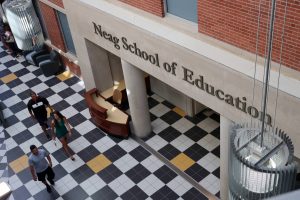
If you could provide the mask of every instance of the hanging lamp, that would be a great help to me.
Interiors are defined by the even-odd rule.
[[[297,163],[293,160],[294,148],[292,142],[285,132],[277,128],[271,127],[265,123],[265,116],[266,112],[270,70],[272,49],[273,32],[275,16],[276,0],[272,0],[271,5],[271,13],[269,25],[268,45],[264,75],[265,75],[264,82],[262,102],[262,119],[260,123],[254,124],[255,123],[236,124],[232,127],[230,135],[230,151],[229,174],[229,200],[254,200],[263,199],[278,195],[289,191],[293,189],[295,184],[297,169]]]
[[[26,50],[33,50],[34,47],[42,45],[44,41],[42,30],[39,20],[36,14],[31,0],[11,0],[6,2],[3,6],[9,25],[14,36],[16,42],[19,49]]]

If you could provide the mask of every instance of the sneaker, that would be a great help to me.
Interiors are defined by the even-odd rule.
[[[51,193],[52,191],[51,187],[48,185],[47,188],[46,188],[48,193]]]
[[[55,184],[54,180],[47,180],[49,181],[51,185],[55,185]]]

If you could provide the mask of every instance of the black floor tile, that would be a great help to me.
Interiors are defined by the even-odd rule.
[[[151,97],[148,97],[148,103],[149,109],[150,109],[159,104],[160,103]]]
[[[88,194],[79,186],[77,186],[62,196],[63,199],[66,200],[83,200],[87,198],[88,196]]]
[[[35,78],[25,83],[29,88],[31,88],[43,82],[39,79],[37,78]],[[37,71],[39,71],[38,69]]]
[[[32,133],[26,129],[26,130],[23,131],[12,137],[17,144],[21,144],[26,141],[34,137]]]
[[[146,177],[152,173],[148,171],[143,165],[139,164],[137,165],[125,173],[127,176],[128,177],[136,184],[137,184],[141,181]]]
[[[19,62],[15,60],[12,60],[8,61],[5,63],[3,64],[8,68],[15,65],[19,63]]]
[[[207,150],[196,143],[184,151],[184,153],[195,161],[197,161],[201,159],[203,157],[209,153]]]
[[[59,80],[56,76],[44,82],[47,86],[51,87],[61,82],[60,79]]]
[[[58,179],[62,178],[68,174],[68,172],[59,164],[55,166],[54,165],[53,170],[55,174],[55,176],[54,180],[60,180]]]
[[[15,147],[15,148],[8,150],[6,154],[7,156],[8,163],[17,159],[25,154],[22,149],[18,146]]]
[[[220,168],[218,168],[211,173],[213,174],[217,177],[220,178]]]
[[[204,196],[204,195],[194,188],[192,188],[183,195],[182,196],[183,199],[186,200],[208,200],[208,198]]]
[[[32,72],[36,77],[37,77],[41,75],[43,75],[43,73],[41,69],[40,68],[36,68],[38,69]]]
[[[58,102],[51,106],[56,110],[59,111],[61,111],[71,106],[70,105],[70,104],[65,101],[66,100],[62,100]]]
[[[55,94],[55,93],[51,88],[47,88],[47,89],[39,93],[39,96],[41,96],[45,98],[47,98]]]
[[[105,187],[95,193],[91,196],[91,198],[96,200],[97,199],[106,200],[110,200],[115,199],[119,196],[108,186],[105,186]]]
[[[27,108],[27,105],[22,101],[12,106],[10,106],[10,110],[14,113],[18,113],[18,112]]]
[[[92,144],[105,136],[105,135],[102,131],[97,128],[94,129],[84,135],[83,137],[85,137],[85,139],[86,139]]]
[[[137,186],[134,186],[123,194],[121,196],[122,199],[127,200],[138,200],[147,199],[148,197],[148,195],[142,190]]]
[[[217,128],[210,133],[212,135],[219,139],[220,139],[220,127]]]
[[[23,100],[30,98],[30,93],[31,89],[28,89],[18,94],[18,97]]]
[[[23,83],[20,79],[16,79],[12,81],[8,83],[7,82],[7,86],[12,89],[13,88],[17,86],[22,84]]]
[[[160,132],[158,135],[168,142],[171,142],[172,141],[181,135],[181,133],[171,126],[169,126],[169,127]]]
[[[22,186],[17,189],[13,191],[13,196],[15,200],[22,200],[27,199],[31,197],[31,195],[24,185]]]
[[[198,126],[194,126],[194,127],[190,129],[186,132],[183,134],[185,135],[191,139],[195,142],[199,141],[201,138],[205,137],[208,133],[199,127]]]
[[[212,153],[218,157],[220,158],[220,146],[217,147],[213,150],[210,152]]]
[[[17,173],[18,178],[20,179],[23,184],[25,184],[31,180],[32,180],[32,176],[28,169],[25,169],[21,171],[22,172]]]
[[[186,170],[185,169],[185,173],[186,173],[192,178],[196,181],[199,182],[211,173],[205,169],[198,164],[196,162],[195,164],[191,166],[191,167]]]
[[[154,193],[151,197],[153,200],[162,200],[177,199],[179,196],[167,186],[165,186],[163,187]]]
[[[79,112],[80,112],[87,108],[87,105],[85,100],[83,100],[73,105],[72,106]]]
[[[216,121],[216,122],[220,123],[220,115],[219,115],[215,113],[211,115],[210,118]]]
[[[63,90],[58,93],[58,95],[59,95],[64,99],[76,93],[72,88],[67,88]]]
[[[207,118],[207,116],[205,115],[201,112],[197,114],[193,117],[187,116],[184,117],[195,124],[197,124]]]
[[[29,73],[31,72],[27,69],[26,68],[22,68],[22,69],[15,72],[13,73],[18,77],[20,77]]]
[[[86,165],[84,165],[82,166],[70,173],[70,174],[75,181],[79,184],[86,180],[93,175],[94,175],[94,172]]]
[[[68,159],[68,158],[64,152],[62,148],[59,149],[53,153],[51,155],[60,163],[67,159]],[[56,139],[57,144],[59,142],[61,142]]]
[[[52,200],[56,199],[60,197],[60,195],[56,192],[55,187],[52,187],[52,192],[50,193],[49,194],[46,190],[46,186],[45,189],[41,191],[33,196],[34,200]]]
[[[86,122],[86,118],[81,114],[79,113],[73,116],[68,119],[69,123],[74,127],[84,122],[85,120]]]
[[[142,161],[151,155],[148,151],[143,148],[144,147],[139,146],[129,153],[132,156],[138,161],[140,162]]]
[[[11,116],[7,118],[6,119],[6,126],[8,127],[13,125],[19,122],[19,119],[14,115]]]
[[[6,91],[2,93],[1,92],[0,99],[1,100],[3,101],[15,95],[15,93],[11,90],[7,90],[9,91]]]
[[[2,70],[0,72],[0,78],[1,78],[8,75],[12,73],[10,70],[6,69]]]
[[[64,83],[65,83],[69,86],[71,86],[79,82],[80,80],[78,77],[74,76],[64,81]]]
[[[166,184],[168,183],[176,177],[178,175],[175,172],[166,166],[165,165],[163,166],[154,172],[154,175],[157,177]]]
[[[171,125],[177,121],[182,118],[180,115],[175,112],[171,110],[171,111],[168,112],[159,118],[161,119],[170,125]]]
[[[115,165],[112,164],[110,165],[104,169],[97,173],[102,180],[108,184],[115,179],[123,174]]]
[[[85,162],[87,162],[95,157],[101,153],[93,146],[91,145],[89,146],[76,154]]]
[[[175,108],[175,106],[169,102],[165,100],[161,103],[171,109]]]
[[[120,147],[121,146],[116,145],[114,146],[103,153],[109,160],[113,162],[124,156],[127,152]]]
[[[167,145],[161,148],[158,152],[162,155],[169,160],[171,160],[181,153],[179,150],[170,144]]]
[[[31,117],[29,117],[23,120],[22,121],[23,124],[28,128],[29,128],[34,125],[38,123],[38,122]]]

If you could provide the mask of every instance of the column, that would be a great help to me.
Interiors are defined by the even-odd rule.
[[[134,134],[138,137],[142,138],[148,136],[152,131],[149,111],[147,97],[144,75],[143,71],[142,71],[124,60],[121,60],[122,66],[125,82],[128,99]]]
[[[232,121],[227,118],[223,116],[220,116],[220,196],[222,200],[227,200],[228,198],[229,187],[228,172],[229,171],[228,167],[229,161],[230,141],[230,128],[232,124]]]

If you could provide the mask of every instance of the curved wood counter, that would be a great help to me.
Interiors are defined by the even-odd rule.
[[[85,93],[85,98],[93,121],[98,127],[102,129],[106,132],[112,135],[127,138],[129,134],[129,117],[127,114],[115,107],[101,96],[96,88],[93,89]]]

